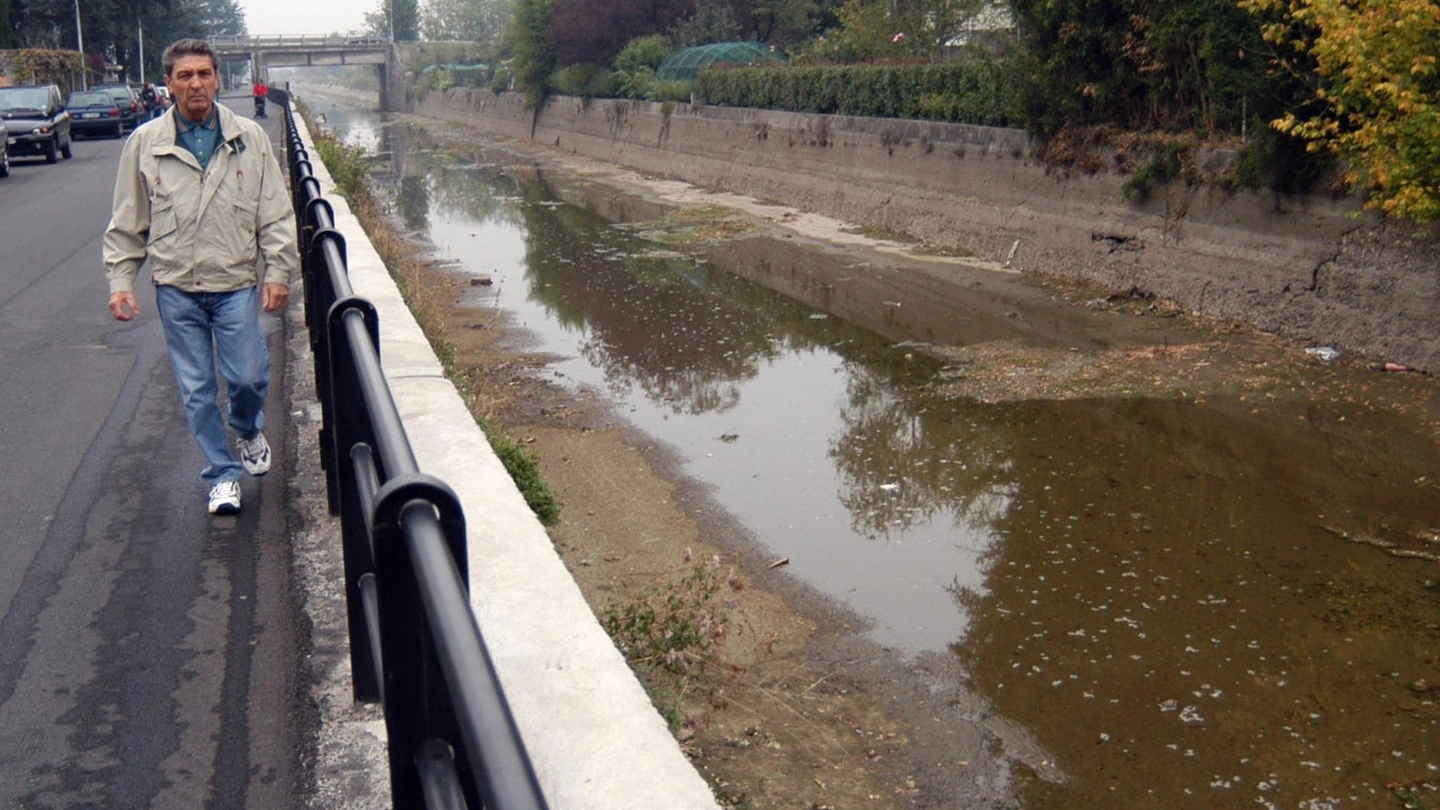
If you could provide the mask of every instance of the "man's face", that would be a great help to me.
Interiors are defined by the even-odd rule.
[[[209,57],[197,55],[188,55],[177,58],[171,71],[166,77],[166,83],[179,110],[187,119],[198,122],[206,120],[212,109],[219,81],[214,65]]]

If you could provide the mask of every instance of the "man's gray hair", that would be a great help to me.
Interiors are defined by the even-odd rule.
[[[189,56],[201,56],[209,58],[213,69],[218,70],[218,57],[212,46],[206,40],[195,38],[177,40],[165,49],[162,59],[162,63],[165,77],[170,77],[175,63],[179,58]]]

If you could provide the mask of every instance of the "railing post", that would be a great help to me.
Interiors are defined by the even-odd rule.
[[[313,296],[307,295],[306,324],[312,331],[312,350],[319,350],[322,339],[315,336],[324,334],[322,317],[339,294],[324,262],[323,238],[331,241],[348,264],[345,239],[337,230],[325,223],[334,223],[333,208],[326,199],[318,197],[303,202],[301,209],[304,214],[300,242],[302,253],[302,272],[308,284],[313,283],[315,291]]]
[[[419,810],[425,806],[421,776],[416,759],[428,741],[438,739],[463,748],[463,740],[425,610],[410,545],[418,540],[407,536],[404,516],[408,510],[428,510],[440,524],[448,554],[464,573],[464,520],[458,498],[448,486],[431,476],[409,472],[386,482],[378,492],[371,525],[376,548],[381,622],[381,643],[385,657],[385,712],[394,810]],[[483,808],[467,758],[458,756],[455,764],[469,807]]]
[[[325,410],[334,417],[328,435],[322,434],[321,447],[328,445],[328,458],[337,486],[331,490],[337,500],[344,550],[345,587],[351,649],[351,669],[355,699],[364,702],[380,701],[380,686],[375,677],[374,651],[364,630],[366,624],[360,581],[365,574],[377,571],[371,548],[369,522],[350,449],[360,444],[373,446],[375,438],[348,336],[347,320],[362,318],[375,351],[379,352],[378,318],[372,305],[366,300],[353,296],[334,302],[327,315],[329,384]],[[385,471],[378,468],[378,480],[385,480]]]
[[[326,474],[327,502],[330,515],[340,514],[340,485],[338,455],[344,450],[330,439],[334,432],[337,408],[344,408],[349,400],[336,400],[332,377],[326,370],[332,363],[335,331],[328,322],[338,296],[325,248],[326,244],[333,244],[343,265],[346,259],[345,243],[342,235],[332,228],[314,232],[304,255],[311,271],[306,277],[305,303],[308,310],[312,308],[315,319],[310,328],[312,353],[315,362],[317,398],[332,407],[322,408],[322,421],[320,432],[321,465]],[[306,211],[308,220],[320,202],[329,207],[323,200],[312,200]],[[377,319],[371,308],[367,321],[372,323]],[[322,328],[321,313],[327,319]],[[378,349],[378,328],[374,342]]]

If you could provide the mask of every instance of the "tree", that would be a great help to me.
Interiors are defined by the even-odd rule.
[[[0,50],[19,48],[20,40],[13,17],[13,0],[0,0]]]
[[[365,20],[370,33],[380,36],[386,36],[402,42],[416,41],[420,39],[420,17],[418,0],[382,0],[375,11],[366,13]]]
[[[556,61],[547,41],[546,33],[554,12],[554,0],[516,0],[513,17],[507,35],[513,54],[512,68],[516,85],[525,95],[527,107],[538,108],[548,93],[548,79],[555,67]]]
[[[1266,77],[1260,55],[1269,50],[1261,35],[1261,21],[1239,9],[1233,0],[1176,0],[1162,3],[1149,0],[1011,0],[1022,39],[1023,58],[1029,68],[1027,108],[1034,128],[1049,135],[1068,126],[1115,125],[1128,129],[1197,130],[1238,133],[1249,114],[1279,109],[1278,104],[1289,103],[1292,86]]]
[[[121,66],[130,80],[159,75],[161,54],[166,45],[181,37],[203,37],[237,30],[243,32],[243,17],[235,0],[86,0],[79,4],[86,56]],[[22,47],[73,48],[77,46],[75,0],[0,0],[9,3],[14,27],[11,32],[12,42]],[[145,66],[138,65],[141,49],[145,56]],[[212,30],[211,25],[222,26],[222,30]],[[139,39],[143,32],[144,44],[142,49]]]
[[[487,52],[493,52],[512,12],[512,3],[508,0],[424,0],[421,9],[421,32],[427,41],[472,41],[478,43]]]
[[[966,22],[985,0],[846,0],[835,12],[841,26],[828,34],[827,53],[846,60],[866,61],[878,59],[929,58],[934,56],[963,29]],[[823,17],[823,6],[812,4],[805,12],[806,17]],[[781,0],[761,0],[756,6],[780,7],[786,4]]]
[[[754,0],[751,13],[754,24],[754,40],[787,47],[807,40],[816,33],[815,25],[820,12],[816,0]]]
[[[195,4],[199,24],[204,28],[206,36],[241,36],[246,35],[247,29],[244,11],[240,7],[238,0],[202,0]]]
[[[742,35],[733,4],[728,0],[698,0],[693,13],[679,22],[669,33],[669,38],[676,47],[687,47],[713,43],[739,40]]]
[[[629,40],[654,34],[662,34],[676,26],[691,10],[693,0],[556,0],[546,38],[559,66],[581,63],[608,65]]]
[[[1437,69],[1436,43],[1440,41],[1440,3],[1435,0],[1244,0],[1245,7],[1260,13],[1279,11],[1283,19],[1265,27],[1266,39],[1282,47],[1282,61],[1295,56],[1312,59],[1321,85],[1314,92],[1314,113],[1291,111],[1271,122],[1276,129],[1303,138],[1313,151],[1329,151],[1350,161],[1347,178],[1353,187],[1370,192],[1367,206],[1422,223],[1440,220],[1440,73]]]

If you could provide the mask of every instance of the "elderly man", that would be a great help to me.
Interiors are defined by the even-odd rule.
[[[263,476],[270,468],[270,449],[263,432],[270,359],[259,322],[259,310],[280,311],[288,301],[289,281],[299,264],[295,222],[281,172],[269,139],[259,125],[216,103],[219,81],[216,53],[204,40],[184,39],[172,44],[163,55],[165,81],[173,100],[170,112],[138,128],[125,143],[115,185],[112,218],[104,236],[104,261],[110,288],[109,308],[116,320],[131,321],[140,310],[133,286],[139,269],[148,260],[169,353],[189,424],[208,464],[201,474],[208,486],[208,511],[213,515],[239,512],[242,472]],[[228,385],[228,413],[222,418],[216,370]],[[238,456],[230,450],[225,422],[236,433]]]

